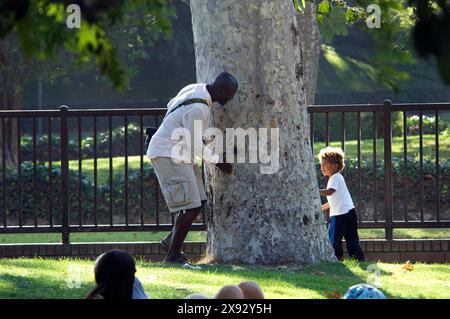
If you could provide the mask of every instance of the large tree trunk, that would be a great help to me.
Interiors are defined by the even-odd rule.
[[[225,175],[213,166],[206,166],[206,184],[210,207],[207,215],[208,233],[208,254],[214,261],[253,264],[268,264],[291,263],[303,264],[335,260],[327,235],[326,224],[320,208],[317,178],[309,138],[309,128],[304,96],[302,89],[303,80],[300,71],[299,33],[293,4],[290,0],[279,1],[191,0],[191,6],[198,82],[208,82],[221,71],[229,71],[237,77],[240,87],[235,99],[223,109],[218,107],[214,111],[214,125],[225,132],[225,128],[279,128],[279,170],[273,174],[261,174],[261,164],[235,164],[232,175]]]
[[[300,36],[300,48],[303,68],[304,88],[305,96],[307,105],[313,105],[315,102],[315,95],[317,87],[318,71],[319,66],[320,50],[321,41],[320,34],[316,18],[316,1],[314,0],[310,2],[306,2],[306,7],[303,13],[298,12],[297,17],[299,29],[301,29]]]

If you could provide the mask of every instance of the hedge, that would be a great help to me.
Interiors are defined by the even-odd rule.
[[[136,123],[128,123],[128,155],[141,155],[141,140],[143,146],[144,136],[140,136],[140,126]],[[125,128],[122,126],[112,130],[112,157],[123,156],[125,152]],[[105,157],[109,156],[109,131],[97,133],[97,157]],[[36,139],[36,152],[38,159],[47,161],[49,157],[49,148],[48,135],[43,135]],[[21,156],[24,161],[31,161],[33,157],[33,144],[32,137],[28,135],[21,136]],[[92,158],[94,154],[94,141],[93,137],[89,136],[81,139],[81,155],[82,159]],[[77,139],[69,139],[68,144],[68,156],[69,160],[73,160],[78,159],[79,153],[79,143]],[[56,161],[60,160],[60,136],[57,134],[52,134],[52,160]]]
[[[61,223],[60,197],[61,173],[60,167],[52,167],[52,189],[51,194],[47,165],[42,164],[36,165],[36,188],[33,187],[33,165],[29,162],[23,162],[21,168],[21,201],[24,224],[32,224],[34,216],[34,190],[36,194],[36,211],[39,224],[48,224],[49,208],[49,197],[52,202],[54,223]],[[357,160],[353,158],[348,158],[343,173],[348,187],[355,202],[359,197],[364,216],[370,219],[374,193],[379,212],[383,212],[384,192],[384,172],[383,161],[377,161],[376,171],[377,183],[377,190],[374,189],[372,160],[361,160],[361,188],[359,188],[358,169]],[[17,171],[13,168],[6,171],[6,185],[0,177],[0,207],[2,207],[3,187],[6,187],[7,218],[9,224],[17,224],[19,207],[18,194],[18,178]],[[128,179],[128,207],[129,223],[139,223],[141,214],[141,174],[139,169],[129,170]],[[155,192],[157,181],[152,165],[145,164],[143,177],[144,185],[143,211],[145,218],[144,223],[154,222],[156,212],[155,201]],[[412,213],[416,214],[419,207],[421,194],[420,183],[419,160],[408,158],[408,204]],[[436,205],[436,167],[433,161],[425,159],[423,163],[424,173],[424,206],[428,212],[434,212]],[[393,158],[393,183],[394,217],[401,217],[405,194],[403,167],[403,159]],[[123,223],[125,219],[125,177],[123,173],[114,177],[112,183],[113,203],[113,223]],[[81,179],[82,215],[83,224],[94,224],[94,183],[83,172]],[[446,214],[450,216],[450,161],[441,161],[440,166],[440,175],[442,218]],[[110,205],[110,184],[108,180],[105,184],[97,185],[97,206],[99,223],[109,223]],[[70,217],[73,224],[77,224],[79,220],[78,187],[78,170],[69,170],[69,193]],[[326,181],[320,172],[320,165],[316,162],[320,188],[326,186]],[[160,196],[159,211],[167,211],[162,196]],[[0,222],[3,217],[0,213]]]

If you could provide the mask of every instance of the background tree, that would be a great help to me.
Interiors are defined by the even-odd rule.
[[[298,12],[299,22],[305,30],[300,43],[302,47],[305,70],[305,77],[309,83],[305,83],[308,103],[313,100],[307,96],[314,96],[316,85],[321,44],[323,51],[330,50],[335,36],[347,36],[349,28],[355,27],[362,31],[369,39],[373,51],[370,57],[358,56],[358,52],[354,52],[361,63],[367,63],[373,68],[378,82],[397,92],[403,82],[409,79],[409,74],[404,70],[404,66],[415,62],[407,45],[411,42],[410,34],[413,23],[412,9],[400,1],[390,0],[373,1],[365,0],[344,1],[340,0],[293,0]],[[369,5],[376,5],[381,9],[379,20],[383,27],[370,29],[367,20],[372,21],[373,11],[369,10]]]
[[[304,7],[299,7],[300,3],[297,6],[297,22],[302,31],[299,35],[300,40],[299,43],[299,47],[301,56],[304,79],[304,86],[303,88],[305,95],[307,105],[313,105],[315,101],[315,96],[319,70],[319,62],[321,42],[320,34],[316,16],[317,0],[310,0],[304,4]]]
[[[128,14],[138,12],[144,13],[136,22],[145,28],[154,27],[167,33],[171,31],[170,18],[173,13],[165,0],[135,0],[131,1],[119,0],[114,1],[62,0],[57,1],[43,0],[5,0],[0,4],[0,39],[11,33],[17,35],[21,49],[26,58],[36,57],[41,60],[56,58],[61,49],[76,54],[80,61],[86,63],[92,59],[100,72],[108,77],[116,88],[123,90],[127,84],[127,78],[123,68],[119,61],[116,47],[112,42],[108,30],[115,25],[119,25],[124,23]],[[81,28],[69,29],[66,24],[67,15],[66,10],[69,4],[77,4],[81,9]]]
[[[169,36],[171,31],[170,20],[174,12],[163,0],[135,1],[128,2],[124,1],[72,1],[21,0],[17,1],[3,1],[0,5],[0,109],[19,109],[22,104],[23,91],[27,84],[38,79],[53,85],[57,81],[70,81],[72,73],[78,76],[89,73],[105,74],[114,86],[122,91],[126,89],[129,81],[138,71],[135,61],[147,57],[151,45],[164,34]],[[0,156],[2,151],[2,143],[5,143],[5,151],[6,165],[17,165],[17,119],[5,119],[5,135],[0,142]],[[78,4],[82,9],[82,27],[78,29],[69,29],[66,24],[66,6],[73,3]]]

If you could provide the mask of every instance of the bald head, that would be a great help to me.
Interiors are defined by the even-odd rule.
[[[222,72],[217,76],[212,84],[208,84],[207,88],[211,96],[213,102],[219,102],[223,106],[232,100],[237,91],[238,87],[238,82],[234,76],[227,72]]]
[[[227,72],[221,72],[215,79],[213,83],[214,86],[217,87],[225,88],[233,90],[236,92],[238,88],[238,83],[235,77],[234,76]]]
[[[244,295],[242,291],[239,287],[232,285],[227,285],[223,287],[222,287],[218,293],[216,294],[214,299],[244,299]]]
[[[251,281],[247,281],[239,284],[238,286],[242,291],[244,295],[245,299],[264,299],[264,295],[262,290],[260,286],[255,282]]]

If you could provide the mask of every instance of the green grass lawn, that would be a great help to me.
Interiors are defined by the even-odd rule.
[[[109,176],[109,158],[97,158],[97,173],[98,185],[107,183]],[[114,157],[113,160],[113,176],[116,176],[120,174],[125,175],[125,157]],[[93,183],[94,180],[94,159],[86,159],[82,161],[82,170]],[[141,156],[128,156],[128,171],[139,170],[141,166]],[[69,168],[73,170],[78,171],[79,161],[77,160],[70,160],[69,163]],[[144,166],[151,164],[151,161],[145,156],[143,156],[143,160]],[[54,162],[54,165],[60,165],[60,162]],[[198,165],[201,165],[201,162],[198,162]]]
[[[97,233],[70,233],[70,239],[72,243],[79,242],[142,242],[159,241],[166,236],[169,232],[101,232]],[[61,243],[61,234],[57,233],[46,233],[44,234],[0,234],[0,244],[21,243]],[[206,241],[206,233],[198,231],[190,231],[187,236],[186,241]]]
[[[159,241],[169,233],[167,232],[100,232],[96,233],[71,233],[70,238],[71,242],[142,242]],[[57,233],[48,233],[40,234],[0,234],[0,244],[23,243],[61,243],[61,234]],[[394,229],[394,238],[399,239],[450,239],[450,229],[446,228],[440,229]],[[361,239],[384,239],[384,229],[360,229],[358,232]],[[186,241],[206,241],[206,232],[198,231],[192,231],[188,233]]]
[[[97,172],[98,184],[103,184],[107,182],[109,178],[109,158],[97,158]],[[125,157],[114,157],[113,160],[113,176],[117,176],[119,174],[125,174]],[[88,177],[91,181],[94,181],[94,159],[87,159],[82,161],[82,171],[85,172]],[[128,171],[140,169],[141,157],[139,156],[128,156]],[[69,163],[69,169],[78,170],[78,160],[70,160]],[[143,158],[144,165],[149,165],[151,162],[145,155]]]
[[[450,228],[431,229],[411,228],[403,228],[401,229],[394,229],[393,235],[394,239],[450,239]],[[361,239],[385,239],[385,233],[384,229],[359,229],[358,232]]]
[[[224,285],[235,284],[247,280],[256,281],[262,288],[267,299],[284,298],[302,299],[306,298],[323,299],[334,291],[343,294],[352,285],[366,282],[369,274],[367,270],[369,263],[358,263],[349,259],[341,263],[324,263],[302,268],[219,265],[202,265],[203,270],[190,270],[172,267],[158,263],[137,261],[137,276],[142,282],[145,290],[153,299],[181,299],[193,292],[206,294],[211,297]],[[32,259],[0,259],[0,299],[11,298],[56,298],[60,299],[73,298],[84,298],[94,285],[93,261],[67,258],[56,260],[36,258]],[[390,298],[450,298],[450,264],[415,264],[412,271],[404,270],[400,264],[379,263],[381,290]],[[69,275],[76,273],[75,268],[80,270],[80,288],[68,288]]]
[[[435,159],[435,135],[429,134],[425,134],[423,137],[423,152],[424,158],[428,158]],[[420,141],[419,136],[409,136],[407,139],[407,151],[409,156],[418,158],[420,150]],[[439,141],[440,159],[446,159],[450,158],[450,135],[439,135]],[[392,156],[394,157],[403,158],[403,137],[392,137]],[[373,140],[361,140],[361,157],[364,159],[371,159],[373,155]],[[347,157],[357,157],[357,140],[349,140],[345,142],[345,151]],[[376,142],[377,159],[383,159],[384,155],[384,139],[377,139]],[[325,142],[314,142],[314,154],[316,159],[320,150],[326,146]],[[341,141],[332,141],[329,146],[341,147]]]

